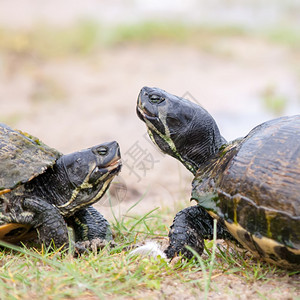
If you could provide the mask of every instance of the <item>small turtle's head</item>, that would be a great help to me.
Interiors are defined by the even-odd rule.
[[[69,194],[69,197],[66,202],[61,205],[57,206],[64,215],[71,214],[79,209],[95,203],[103,196],[115,175],[117,175],[121,169],[121,158],[119,146],[117,142],[109,142],[92,147],[88,149],[64,155],[57,161],[57,165],[66,176],[64,176],[68,182],[65,185],[69,192],[63,190],[61,194]]]
[[[137,113],[140,119],[145,122],[151,140],[165,153],[174,157],[183,163],[191,172],[195,174],[200,165],[208,161],[225,141],[221,136],[214,120],[208,112],[200,106],[180,97],[170,94],[165,91],[158,88],[143,87],[139,94],[137,102]]]

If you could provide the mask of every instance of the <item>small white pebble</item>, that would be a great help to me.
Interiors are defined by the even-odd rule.
[[[146,244],[135,249],[130,252],[130,255],[146,255],[151,256],[155,258],[158,256],[160,256],[165,259],[167,258],[165,254],[162,250],[160,245],[155,242],[149,241],[150,242],[146,242]]]

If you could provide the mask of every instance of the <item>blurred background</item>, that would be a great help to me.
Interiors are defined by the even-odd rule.
[[[121,147],[124,165],[121,175],[115,181],[110,197],[117,218],[126,213],[128,207],[142,200],[131,212],[139,213],[159,207],[167,207],[173,212],[189,204],[191,174],[173,158],[165,156],[156,150],[147,137],[145,125],[138,119],[135,112],[136,98],[142,86],[156,86],[200,104],[208,110],[216,120],[224,137],[229,140],[246,135],[255,125],[272,118],[300,113],[300,2],[296,0],[243,0],[184,0],[151,1],[147,0],[88,0],[84,1],[0,0],[0,121],[18,129],[29,132],[65,154],[107,141],[117,140]],[[107,196],[95,206],[110,219],[111,215]]]

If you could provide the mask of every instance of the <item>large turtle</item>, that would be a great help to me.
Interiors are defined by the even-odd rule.
[[[203,250],[203,239],[211,239],[213,234],[213,218],[218,219],[217,228],[217,238],[235,239],[254,254],[268,261],[284,267],[299,269],[300,265],[300,115],[275,119],[264,123],[254,128],[246,137],[227,143],[220,133],[215,121],[209,113],[200,106],[187,100],[168,93],[161,89],[144,87],[139,94],[137,104],[137,113],[140,119],[146,123],[151,140],[164,152],[174,157],[183,163],[185,167],[195,175],[192,185],[192,199],[196,200],[199,204],[185,209],[176,215],[169,234],[170,244],[165,253],[170,259],[180,252],[189,258],[192,254],[186,250],[185,245],[189,245],[201,254]]]
[[[26,133],[12,129],[4,124],[0,124],[0,239],[11,243],[24,242],[38,234],[39,241],[47,246],[53,241],[56,247],[68,246],[68,225],[74,229],[76,245],[82,252],[82,244],[98,240],[111,240],[111,233],[108,221],[91,205],[99,200],[103,196],[114,176],[118,174],[121,168],[120,151],[117,142],[106,143],[92,147],[88,149],[64,155],[54,149],[49,147],[36,138]]]

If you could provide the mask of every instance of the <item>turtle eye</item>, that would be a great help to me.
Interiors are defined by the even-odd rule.
[[[165,99],[165,98],[158,95],[152,94],[154,95],[150,95],[149,97],[150,101],[151,102],[155,104],[158,104],[164,101]]]
[[[99,155],[103,156],[107,154],[108,152],[108,148],[103,146],[102,146],[98,148],[97,147],[96,151]]]

